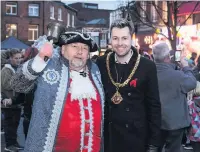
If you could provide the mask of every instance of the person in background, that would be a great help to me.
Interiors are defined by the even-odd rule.
[[[10,58],[9,60],[10,54],[10,49],[6,50],[1,50],[1,68],[3,68],[5,64],[10,64]]]
[[[198,81],[197,80],[197,85],[195,89],[188,93],[187,99],[188,97],[189,112],[191,120],[191,125],[189,129],[188,137],[190,141],[190,143],[192,147],[194,152],[199,152],[200,150],[200,133],[199,135],[200,129],[200,82]]]
[[[189,66],[185,56],[181,55],[180,65],[182,69],[180,70],[175,70],[175,65],[171,62],[170,55],[170,51],[168,45],[164,42],[162,42],[154,45],[152,50],[157,69],[158,83],[160,96],[162,117],[161,130],[161,146],[158,152],[162,152],[163,146],[166,152],[182,152],[182,147],[181,143],[185,129],[190,126],[190,121],[188,108],[186,94],[191,90],[195,89],[196,85],[196,79],[193,74],[192,70]]]
[[[21,51],[17,49],[11,49],[9,53],[10,55],[9,60],[10,64],[5,64],[5,65],[1,71],[1,98],[2,108],[4,115],[4,127],[5,135],[4,133],[5,138],[6,146],[4,150],[10,152],[14,152],[22,149],[24,148],[20,146],[17,141],[17,129],[19,124],[21,113],[21,107],[18,105],[24,102],[24,95],[18,93],[14,91],[12,86],[11,85],[11,80],[12,78],[15,74],[18,67],[21,63]]]
[[[198,81],[200,81],[200,55],[197,59],[197,64],[194,68],[193,71],[195,76]]]
[[[197,53],[193,52],[192,51],[191,58],[190,58],[193,62],[194,60],[194,64],[195,62],[197,57]]]

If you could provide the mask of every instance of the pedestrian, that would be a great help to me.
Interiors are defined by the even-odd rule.
[[[197,80],[197,85],[195,89],[189,92],[187,98],[188,100],[189,112],[191,120],[191,124],[189,130],[188,137],[190,141],[190,143],[194,152],[199,152],[200,150],[200,133],[199,135],[200,129],[200,82],[198,81]]]
[[[10,54],[10,49],[6,49],[8,50],[1,50],[1,68],[3,68],[5,64],[10,64],[10,58],[9,60]]]
[[[106,101],[105,105],[104,142],[105,152],[156,152],[159,145],[159,141],[161,117],[160,104],[158,88],[157,75],[155,63],[139,55],[136,48],[132,47],[132,29],[128,21],[124,19],[120,19],[113,22],[110,29],[111,43],[113,51],[104,57],[97,60],[97,63],[101,72],[102,80],[105,91]]]
[[[196,79],[193,74],[192,70],[189,66],[187,61],[184,55],[182,53],[180,62],[181,70],[175,70],[175,64],[171,62],[170,55],[170,50],[168,46],[165,42],[163,42],[154,45],[152,50],[153,52],[154,59],[156,63],[159,90],[160,96],[162,116],[161,131],[161,146],[158,152],[162,152],[163,147],[166,152],[182,152],[182,144],[181,144],[184,132],[185,129],[190,126],[190,121],[188,108],[186,94],[191,90],[195,89],[196,85]]]
[[[18,105],[24,102],[24,95],[18,93],[14,91],[10,83],[12,77],[14,76],[17,69],[20,64],[21,60],[21,51],[17,49],[11,49],[9,53],[10,57],[9,58],[9,63],[11,64],[5,64],[5,65],[1,71],[1,98],[2,108],[4,116],[4,124],[3,122],[4,127],[3,127],[5,132],[4,137],[5,135],[5,140],[6,144],[5,151],[14,152],[23,149],[23,147],[18,144],[17,139],[17,129],[19,124],[21,113],[21,107]]]
[[[24,150],[26,152],[64,152],[62,151],[72,152],[79,151],[96,152],[100,151],[102,140],[103,129],[102,131],[103,119],[104,94],[101,82],[100,73],[97,66],[90,60],[89,53],[94,52],[98,49],[97,45],[88,35],[77,32],[65,32],[60,35],[58,42],[61,49],[59,57],[55,56],[52,57],[53,51],[52,53],[53,48],[52,44],[48,42],[43,45],[40,50],[38,55],[33,59],[25,62],[22,68],[15,76],[12,80],[12,84],[16,91],[22,92],[26,93],[30,91],[36,86],[35,94],[33,104],[32,115]]]

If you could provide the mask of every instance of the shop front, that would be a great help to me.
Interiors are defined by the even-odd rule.
[[[140,45],[139,46],[142,51],[147,51],[145,52],[151,53],[152,44],[154,43],[154,37],[155,31],[153,30],[149,31],[143,31],[139,32],[135,35],[134,33],[132,37],[133,43],[134,46]]]

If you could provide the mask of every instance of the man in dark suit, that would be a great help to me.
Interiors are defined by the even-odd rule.
[[[112,23],[110,31],[111,31],[111,44],[114,51],[103,57],[97,60],[97,63],[101,72],[102,81],[104,86],[106,99],[105,108],[104,136],[105,152],[156,152],[158,149],[160,137],[161,111],[159,96],[156,67],[153,62],[140,56],[135,48],[131,46],[132,40],[132,29],[128,21],[123,18]]]

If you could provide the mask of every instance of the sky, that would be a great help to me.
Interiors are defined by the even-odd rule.
[[[126,3],[127,0],[97,0],[99,1],[95,0],[91,1],[93,0],[62,0],[62,2],[66,2],[64,3],[69,4],[79,2],[95,3],[99,4],[98,7],[99,5],[99,9],[105,9],[114,10],[118,8],[120,4]]]

